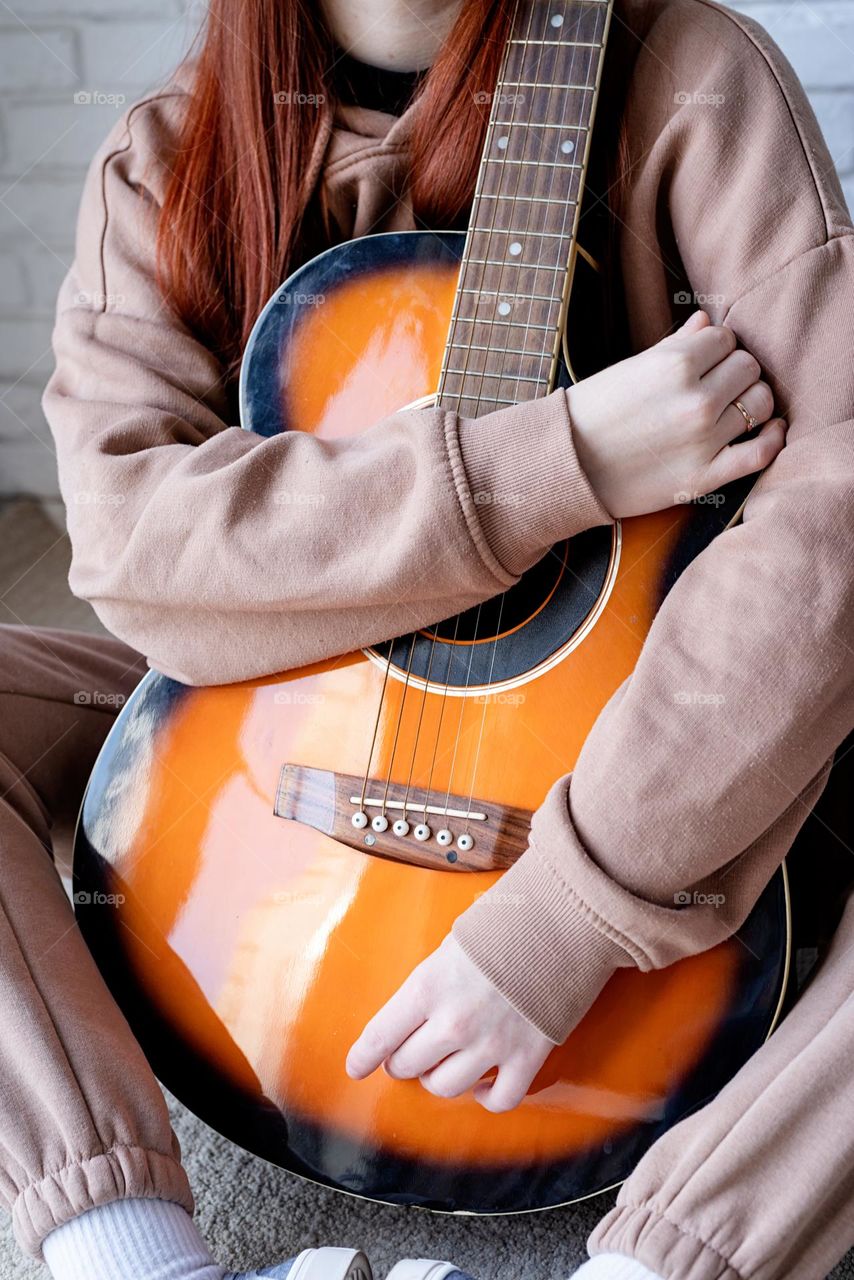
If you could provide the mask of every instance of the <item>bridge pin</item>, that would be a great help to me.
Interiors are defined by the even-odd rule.
[[[388,819],[383,815],[381,814],[374,817],[371,822],[371,825],[374,831],[382,833],[388,828],[389,824]]]
[[[366,813],[362,811],[357,811],[352,816],[351,821],[353,826],[358,829],[364,829],[368,824],[368,817]]]
[[[409,834],[410,829],[410,825],[405,819],[397,819],[393,825],[393,832],[396,836],[403,837]]]
[[[468,833],[462,833],[457,839],[457,845],[460,850],[467,851],[473,847],[474,843],[474,838]]]
[[[450,845],[453,841],[453,836],[450,830],[443,828],[437,832],[436,839],[439,844],[444,847]]]
[[[416,839],[423,842],[430,839],[432,833],[428,825],[421,823],[414,828],[414,834]]]

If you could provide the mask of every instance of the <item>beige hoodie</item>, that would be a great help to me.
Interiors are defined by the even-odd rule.
[[[646,348],[673,328],[673,294],[688,280],[716,323],[726,322],[759,360],[789,425],[787,446],[753,489],[741,525],[725,532],[681,576],[658,613],[635,672],[601,712],[570,778],[557,779],[535,820],[530,848],[501,884],[458,920],[454,932],[472,959],[519,1010],[557,1042],[563,1039],[617,966],[659,967],[714,943],[739,925],[824,786],[829,759],[854,722],[852,601],[854,525],[854,234],[830,158],[794,72],[758,24],[702,0],[662,0],[632,77],[627,111],[635,167],[618,243],[634,350]],[[189,683],[219,683],[274,672],[385,639],[458,612],[508,587],[558,539],[609,520],[576,461],[565,393],[471,421],[439,410],[394,414],[358,439],[320,443],[300,432],[262,440],[231,425],[217,360],[168,314],[154,282],[154,237],[182,104],[181,81],[130,109],[95,158],[83,196],[75,263],[60,295],[55,340],[57,366],[43,401],[56,441],[74,551],[71,583],[114,633],[141,651],[153,666]],[[406,146],[415,107],[397,121],[379,112],[343,107],[318,168],[334,206],[356,234],[414,225],[405,196]],[[295,475],[325,499],[314,507],[282,506],[275,495]],[[725,894],[725,907],[676,906],[674,896],[694,887]],[[471,491],[520,492],[527,500],[474,506]]]

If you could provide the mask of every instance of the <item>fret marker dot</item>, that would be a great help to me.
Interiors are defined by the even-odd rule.
[[[509,139],[506,135],[498,138],[497,143],[498,149],[504,150],[508,147]]]
[[[575,143],[571,140],[564,140],[561,144],[560,150],[565,154],[569,154],[573,152],[575,148]]]
[[[505,316],[509,314],[511,310],[511,305],[507,302],[501,302],[498,306],[497,310],[499,315]]]
[[[510,254],[514,256],[518,256],[522,250],[522,244],[518,242],[514,242],[510,244],[509,249]]]
[[[554,14],[550,20],[552,27],[558,28],[562,26],[564,20],[563,15],[559,14]]]

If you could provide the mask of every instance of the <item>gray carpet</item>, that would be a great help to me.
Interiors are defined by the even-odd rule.
[[[373,1259],[379,1278],[401,1256],[451,1258],[479,1280],[561,1280],[585,1257],[584,1240],[599,1217],[613,1202],[613,1192],[562,1210],[504,1218],[453,1217],[371,1204],[309,1185],[233,1147],[170,1098],[170,1107],[198,1204],[198,1223],[220,1261],[234,1268],[245,1268],[288,1256],[303,1247],[324,1243],[362,1245]],[[100,627],[88,607],[70,598],[65,582],[68,558],[67,544],[34,503],[20,503],[0,513],[0,621],[59,626],[95,631]],[[5,1224],[0,1229],[0,1280],[46,1280],[47,1271],[21,1256]],[[831,1274],[832,1280],[854,1280],[854,1250]]]
[[[585,1258],[584,1239],[600,1216],[614,1201],[614,1192],[557,1211],[500,1218],[454,1217],[372,1204],[307,1184],[230,1145],[170,1098],[170,1107],[197,1202],[197,1220],[217,1257],[230,1267],[245,1268],[288,1256],[303,1247],[325,1243],[360,1245],[371,1255],[379,1279],[401,1256],[423,1256],[452,1259],[480,1280],[562,1280]],[[19,1255],[8,1229],[0,1237],[0,1277],[4,1280],[47,1280],[47,1271]],[[854,1252],[831,1273],[832,1280],[854,1280]]]

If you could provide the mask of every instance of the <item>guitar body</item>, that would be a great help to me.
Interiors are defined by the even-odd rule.
[[[788,907],[783,873],[775,877],[737,938],[659,973],[618,972],[566,1044],[554,1050],[521,1107],[508,1115],[489,1115],[468,1096],[444,1101],[379,1072],[357,1083],[344,1074],[345,1052],[367,1021],[524,845],[526,823],[556,777],[570,770],[600,709],[632,670],[659,603],[679,569],[734,515],[735,498],[724,510],[689,506],[593,531],[556,548],[501,601],[389,645],[233,686],[197,690],[150,673],[123,710],[99,758],[82,809],[75,855],[75,900],[83,933],[161,1080],[200,1116],[246,1148],[331,1187],[382,1200],[477,1212],[511,1212],[565,1203],[620,1181],[660,1132],[713,1095],[766,1038],[776,1017],[788,964]],[[435,391],[450,319],[464,236],[418,232],[367,237],[330,250],[296,272],[262,314],[247,354],[241,388],[244,424],[267,435],[288,428],[327,437],[354,433]],[[384,813],[411,823],[403,837],[373,825]],[[420,843],[412,833],[420,821],[431,833]],[[282,501],[310,502],[313,495],[292,493]]]

